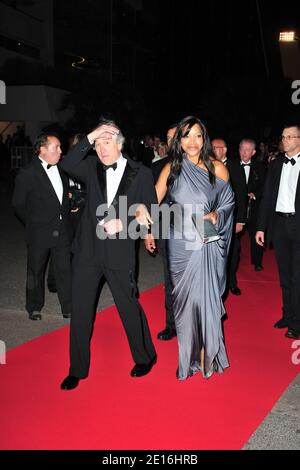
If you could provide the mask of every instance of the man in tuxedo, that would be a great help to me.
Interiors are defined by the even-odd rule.
[[[227,281],[228,287],[232,294],[237,295],[241,295],[241,291],[237,285],[236,272],[237,268],[236,264],[240,246],[239,233],[243,230],[246,220],[246,214],[245,195],[240,184],[233,184],[230,172],[231,168],[231,160],[228,159],[227,154],[227,145],[224,139],[217,138],[212,140],[212,146],[216,159],[224,164],[228,169],[235,196],[235,207],[234,214],[235,220],[232,239],[228,261],[228,270]]]
[[[227,156],[227,147],[226,142],[222,139],[218,138],[211,140],[211,143],[216,159],[221,162],[226,166],[227,166],[228,159]]]
[[[148,134],[147,133],[144,137],[143,141],[139,145],[137,152],[138,160],[146,166],[150,168],[151,166],[152,161],[155,157],[154,148],[154,141],[152,136]]]
[[[106,278],[126,332],[135,365],[131,371],[131,376],[139,377],[149,373],[156,360],[156,355],[145,314],[136,297],[135,268],[135,241],[126,228],[136,219],[139,224],[148,226],[151,219],[144,215],[128,215],[128,209],[137,203],[146,206],[149,212],[151,204],[157,202],[155,190],[150,169],[122,155],[122,149],[124,138],[119,127],[112,120],[102,120],[97,128],[91,132],[68,152],[62,163],[64,170],[72,177],[84,183],[87,189],[86,202],[72,247],[73,257],[72,297],[73,303],[70,338],[70,365],[69,374],[61,384],[61,389],[70,390],[76,387],[80,380],[88,376],[90,361],[90,340],[92,332],[98,288],[102,277]],[[85,157],[93,145],[97,154]],[[126,214],[121,208],[125,196],[127,203]]]
[[[157,336],[158,340],[167,341],[177,336],[175,324],[173,309],[172,294],[173,286],[170,278],[168,262],[166,250],[166,241],[162,233],[160,233],[160,237],[157,241],[160,253],[162,257],[164,272],[165,304],[166,320],[166,327],[158,333]],[[156,183],[163,168],[171,159],[167,156],[155,162],[151,166],[154,182]],[[156,247],[154,238],[153,238],[152,234],[148,234],[144,241],[146,249],[151,253],[155,252]],[[177,124],[172,124],[167,131],[167,143],[169,149],[171,142],[176,130]],[[163,202],[167,205],[169,202],[168,197],[168,193]]]
[[[265,233],[267,232],[268,241],[272,241],[274,248],[279,271],[283,302],[283,317],[275,323],[274,328],[289,328],[284,336],[294,339],[298,339],[300,334],[300,220],[300,184],[299,180],[300,164],[300,124],[288,126],[283,129],[282,138],[284,153],[280,155],[270,163],[268,174],[260,208],[257,226],[256,241],[260,246],[264,246],[266,240]]]
[[[44,275],[50,253],[53,261],[54,274],[57,281],[57,291],[64,319],[71,317],[71,280],[70,247],[69,202],[68,193],[68,179],[60,168],[58,163],[61,155],[60,141],[55,135],[43,133],[38,136],[34,145],[36,156],[28,166],[20,169],[16,179],[12,203],[17,215],[25,225],[27,248],[27,273],[26,296],[26,308],[29,314],[29,320],[42,320],[41,311],[44,305]]]
[[[266,172],[265,166],[260,162],[256,162],[253,158],[256,152],[255,148],[256,144],[252,139],[244,139],[240,142],[239,149],[240,159],[228,161],[227,169],[228,168],[233,189],[236,195],[237,204],[236,227],[236,235],[234,238],[232,246],[232,253],[230,258],[229,275],[229,286],[232,293],[239,296],[241,292],[237,285],[236,275],[239,263],[240,241],[240,234],[244,227],[247,229],[250,237],[251,262],[254,266],[255,271],[262,271],[263,248],[257,245],[255,239],[256,227],[258,211],[264,185]]]

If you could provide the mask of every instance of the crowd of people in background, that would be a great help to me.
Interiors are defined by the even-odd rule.
[[[286,337],[296,339],[300,336],[300,299],[297,286],[297,263],[300,258],[297,209],[300,156],[300,127],[294,124],[284,127],[281,139],[276,143],[257,142],[245,135],[236,149],[229,151],[224,137],[216,136],[211,142],[205,126],[198,118],[190,116],[169,127],[165,142],[159,134],[146,134],[133,151],[124,145],[125,140],[121,130],[113,121],[104,119],[89,135],[77,134],[70,138],[68,154],[63,157],[60,140],[54,133],[43,133],[34,141],[35,158],[29,167],[21,169],[17,175],[13,201],[15,211],[26,227],[28,258],[26,305],[30,320],[41,320],[44,301],[44,274],[49,257],[53,264],[48,286],[50,291],[58,293],[64,318],[71,318],[71,370],[60,388],[68,390],[76,387],[80,379],[87,376],[89,365],[89,347],[96,292],[100,277],[104,274],[109,283],[126,331],[135,365],[130,375],[136,377],[148,374],[156,361],[156,355],[145,315],[135,297],[137,293],[133,250],[134,244],[95,242],[95,226],[113,236],[123,231],[123,220],[109,217],[109,207],[118,208],[117,196],[132,194],[132,201],[141,205],[135,219],[149,228],[144,247],[152,254],[156,251],[156,242],[150,230],[151,217],[149,204],[158,202],[183,206],[188,203],[195,207],[200,203],[204,209],[204,218],[216,226],[222,242],[207,244],[187,252],[184,238],[179,242],[174,234],[177,230],[171,223],[168,240],[160,239],[158,245],[164,261],[166,326],[156,337],[164,342],[177,336],[179,351],[178,379],[183,380],[199,371],[206,379],[217,371],[221,372],[229,365],[223,338],[221,320],[225,312],[223,302],[226,294],[243,295],[237,281],[242,235],[249,232],[251,262],[256,273],[264,270],[263,255],[269,229],[274,244],[283,295],[282,317],[273,327],[287,329]],[[10,151],[8,145],[31,145],[20,126],[15,136],[0,143],[1,156]],[[102,221],[96,217],[96,209],[101,199],[108,205]],[[73,301],[71,307],[71,245],[73,239]],[[87,302],[89,306],[88,319],[81,316]],[[82,301],[78,293],[84,286],[86,291]],[[192,218],[182,219],[186,229]],[[85,260],[90,256],[93,261],[93,269]],[[131,321],[125,311],[131,311]],[[41,193],[45,199],[41,207]]]
[[[149,133],[125,143],[126,152],[135,160],[141,161],[145,165],[149,167],[156,161],[159,161],[167,155],[168,144],[162,139],[163,132]],[[33,147],[31,136],[25,134],[25,130],[24,126],[18,125],[15,132],[11,133],[0,134],[0,174],[3,178],[11,169],[11,155],[12,147]],[[259,141],[256,147],[256,153],[255,160],[261,162],[266,166],[279,155],[283,151],[281,139],[273,139],[269,141]],[[228,149],[228,158],[237,158],[238,154],[234,145]],[[63,147],[67,149],[72,138],[76,135],[82,134],[74,134],[65,139],[61,138],[62,142],[67,141]]]

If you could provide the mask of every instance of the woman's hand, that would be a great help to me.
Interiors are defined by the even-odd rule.
[[[218,216],[218,213],[215,211],[213,211],[207,214],[202,218],[205,220],[209,220],[215,225],[216,225]]]
[[[145,205],[144,204],[140,204],[137,208],[135,214],[136,221],[141,225],[144,226],[146,226],[149,230],[150,224],[153,224],[153,220],[152,220],[148,211]]]
[[[152,234],[147,234],[145,238],[144,239],[144,243],[145,247],[150,253],[154,253],[154,252],[156,248],[155,240]]]

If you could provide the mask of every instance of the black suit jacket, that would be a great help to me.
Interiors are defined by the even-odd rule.
[[[138,149],[138,160],[146,166],[150,168],[153,160],[155,156],[153,147],[149,147],[144,145],[140,145]]]
[[[267,237],[268,241],[272,241],[274,222],[276,215],[276,206],[281,176],[282,169],[284,162],[284,154],[280,154],[277,158],[270,163],[259,211],[257,226],[257,230],[260,231],[267,232]],[[300,179],[299,177],[297,185],[295,201],[296,223],[297,227],[298,239],[300,239]]]
[[[241,159],[236,159],[228,161],[227,165],[230,175],[231,182],[236,198],[236,223],[247,223],[248,193],[254,193],[256,198],[257,199],[251,201],[251,207],[252,215],[256,214],[260,203],[264,186],[266,171],[265,167],[263,164],[252,159],[249,176],[248,185],[246,181],[245,171],[239,160]]]
[[[158,203],[150,169],[124,156],[128,160],[115,198],[107,212],[106,221],[110,218],[121,218],[124,228],[122,232],[116,236],[100,239],[96,234],[98,219],[96,215],[98,206],[106,204],[105,174],[99,168],[99,158],[95,155],[91,155],[84,159],[91,146],[86,136],[84,139],[72,148],[62,162],[63,169],[73,177],[86,184],[86,202],[76,234],[72,249],[76,256],[77,261],[93,265],[101,263],[111,269],[134,269],[135,261],[135,241],[129,237],[123,240],[122,236],[127,235],[124,231],[135,218],[134,215],[123,214],[120,210],[120,196],[127,196],[127,206],[142,203],[150,210],[151,204]]]
[[[151,169],[154,181],[155,185],[156,183],[162,170],[166,164],[170,162],[170,158],[171,157],[167,156],[151,164]]]
[[[59,231],[63,222],[64,226],[70,235],[69,214],[70,210],[68,192],[68,178],[58,166],[63,186],[63,199],[61,204],[49,179],[38,157],[37,157],[27,166],[20,169],[16,177],[12,203],[17,216],[25,225],[26,240],[28,244],[37,245],[45,247],[53,247],[57,243]]]

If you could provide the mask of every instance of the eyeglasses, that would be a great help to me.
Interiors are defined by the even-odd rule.
[[[300,136],[288,136],[290,135],[286,136],[283,135],[279,138],[282,140],[288,140],[288,141],[292,139],[295,139],[300,138]]]

